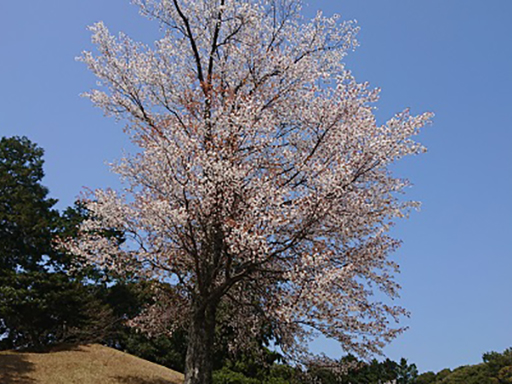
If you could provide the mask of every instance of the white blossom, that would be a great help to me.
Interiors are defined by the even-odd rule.
[[[342,62],[346,54],[356,46],[357,25],[318,13],[310,22],[302,19],[298,0],[136,0],[142,14],[161,23],[163,37],[150,47],[132,40],[124,34],[114,37],[101,22],[91,27],[97,53],[84,52],[81,59],[104,85],[86,95],[108,114],[127,122],[126,132],[141,151],[114,164],[112,169],[125,180],[126,189],[120,194],[98,190],[88,203],[93,217],[82,225],[81,238],[66,243],[69,250],[105,267],[124,268],[148,279],[171,283],[176,289],[174,296],[147,310],[140,322],[144,328],[163,324],[184,325],[198,301],[222,302],[231,308],[230,323],[237,333],[236,346],[246,346],[262,322],[271,324],[282,351],[298,359],[308,355],[305,343],[318,333],[339,341],[344,350],[364,354],[378,352],[403,329],[395,323],[406,311],[376,299],[375,289],[394,299],[400,290],[394,279],[398,266],[387,257],[400,243],[387,235],[388,229],[416,203],[404,202],[397,197],[409,183],[392,176],[388,166],[404,156],[421,153],[425,149],[412,139],[429,120],[432,114],[411,115],[407,109],[383,124],[377,123],[373,110],[380,91],[364,83],[358,83]],[[102,228],[116,228],[130,237],[123,246],[100,234]]]

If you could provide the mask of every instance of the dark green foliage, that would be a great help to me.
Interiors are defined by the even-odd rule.
[[[234,370],[227,366],[213,372],[213,383],[216,384],[293,384],[305,384],[310,382],[301,378],[301,373],[299,370],[289,366],[281,364],[276,364],[259,373],[256,378],[237,370]]]
[[[450,375],[453,372],[449,369],[448,368],[441,370],[436,376],[436,380],[438,381],[442,380]]]
[[[285,364],[275,363],[269,365],[258,363],[254,361],[248,364],[246,359],[243,358],[237,361],[229,361],[223,368],[213,371],[213,384],[255,384],[259,383],[268,384],[292,384],[307,383],[302,378],[302,372],[298,369]]]
[[[491,384],[492,382],[489,376],[488,370],[486,366],[482,364],[478,364],[480,365],[464,366],[455,369],[447,376],[441,380],[435,383],[450,384]]]
[[[148,360],[180,372],[184,372],[186,347],[186,336],[184,332],[175,332],[171,338],[165,335],[151,338],[146,335],[128,327],[123,327],[106,344],[117,349],[121,350],[139,357]]]
[[[408,364],[407,360],[402,358],[399,364],[389,359],[380,362],[375,359],[368,363],[358,361],[354,356],[348,355],[341,360],[341,366],[349,366],[348,371],[342,374],[336,374],[332,369],[313,369],[310,373],[314,381],[323,384],[381,384],[393,382],[406,384],[415,383],[417,375],[417,369],[415,364]]]
[[[378,362],[377,360],[373,360],[368,364],[363,364],[358,368],[350,370],[346,376],[342,378],[341,383],[345,384],[346,383],[362,384],[371,383],[384,383],[396,379],[397,375],[396,372],[397,364],[387,358],[384,362]]]
[[[58,213],[52,208],[56,201],[47,197],[48,191],[40,182],[44,175],[42,158],[43,150],[32,143],[26,138],[13,137],[0,139],[0,270],[3,278],[9,272],[15,272],[19,268],[30,271],[40,271],[44,269],[41,264],[43,256],[53,257],[53,253],[51,249],[51,233],[55,230],[58,219]]]
[[[62,216],[53,208],[57,200],[48,198],[48,190],[41,183],[43,176],[43,150],[24,137],[14,137],[0,139],[0,336],[0,348],[42,348],[49,345],[66,341],[98,340],[109,328],[109,324],[113,321],[112,312],[100,298],[100,287],[84,284],[84,279],[92,277],[88,271],[70,267],[74,261],[70,256],[56,250],[53,244],[55,236],[71,234],[80,218],[80,212],[69,210]]]
[[[255,383],[278,384],[290,384],[299,383],[299,377],[300,371],[281,362],[281,356],[277,353],[260,346],[261,350],[252,354],[248,352],[234,356],[229,356],[227,350],[223,351],[219,350],[217,352],[226,356],[222,363],[216,366],[213,377],[214,384],[250,384]]]
[[[49,272],[58,257],[52,248],[52,237],[58,226],[59,214],[52,208],[56,201],[47,197],[48,190],[39,183],[43,177],[43,150],[24,137],[13,137],[0,139],[0,320],[0,334],[4,334],[2,347],[40,346],[45,344],[62,332],[63,326],[70,314],[68,309],[59,304],[60,299],[66,304],[77,301],[68,293],[69,283],[64,275],[57,273],[51,276]],[[63,298],[58,297],[64,288]]]
[[[436,374],[434,372],[428,371],[430,372],[426,372],[419,375],[414,383],[417,384],[431,384],[435,382],[436,378]]]
[[[223,368],[213,372],[213,383],[216,384],[258,384],[262,382],[257,379],[245,376],[243,373],[231,370],[228,368]]]
[[[399,363],[396,367],[396,375],[397,373],[396,382],[398,384],[410,384],[414,383],[418,376],[418,372],[417,368],[415,364],[411,364],[409,365],[406,359],[402,358]]]
[[[483,356],[483,360],[488,370],[492,383],[505,384],[512,383],[512,348],[508,348],[502,353],[493,352],[485,353]]]
[[[111,315],[109,309],[99,301],[89,289],[62,273],[31,272],[17,273],[5,282],[1,289],[2,294],[0,308],[3,330],[8,336],[1,341],[2,348],[38,348],[62,342],[95,341],[100,337],[100,332],[106,332],[105,323],[95,324],[94,320],[101,316],[105,318]]]
[[[414,383],[417,384],[512,384],[512,347],[501,353],[495,352],[487,353],[483,355],[483,363],[469,366],[462,366],[452,370],[448,369],[444,369],[437,373],[429,372],[419,375]]]

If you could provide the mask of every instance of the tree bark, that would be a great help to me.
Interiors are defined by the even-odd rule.
[[[212,372],[213,368],[212,353],[215,329],[215,325],[216,303],[208,303],[210,304],[196,306],[189,328],[188,335],[188,344],[185,365],[185,379],[184,384],[212,384]]]

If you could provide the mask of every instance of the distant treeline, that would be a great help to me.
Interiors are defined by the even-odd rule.
[[[512,347],[501,353],[495,352],[491,352],[483,354],[483,363],[474,365],[461,366],[453,370],[447,369],[443,369],[437,373],[431,372],[420,374],[414,383],[417,384],[507,384],[512,383]]]

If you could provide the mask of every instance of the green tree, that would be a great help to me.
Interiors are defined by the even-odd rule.
[[[42,165],[43,150],[24,137],[14,137],[0,139],[0,292],[0,333],[4,333],[3,346],[41,345],[50,335],[46,332],[40,332],[40,328],[45,328],[52,319],[40,317],[40,310],[52,306],[35,291],[47,296],[53,293],[47,279],[45,266],[48,262],[45,257],[50,259],[54,257],[51,245],[51,236],[57,226],[59,214],[52,208],[56,201],[47,197],[48,191],[40,182],[44,175]],[[59,276],[53,283],[59,285],[64,282]]]
[[[453,370],[448,369],[444,369],[436,374],[433,372],[427,372],[420,375],[412,382],[415,384],[512,384],[512,347],[502,352],[491,352],[483,354],[483,363],[472,365],[459,367]]]
[[[44,151],[24,137],[15,137],[0,139],[0,268],[3,277],[18,270],[43,271],[42,260],[43,255],[51,256],[51,238],[47,235],[57,226],[58,214],[52,207],[57,200],[47,198],[48,190],[39,183],[44,175],[42,167],[43,163],[42,156]]]
[[[411,364],[409,365],[406,359],[402,358],[396,368],[396,375],[397,373],[396,382],[398,384],[410,384],[414,383],[418,376],[418,372],[417,368],[415,364]]]
[[[466,366],[459,367],[455,369],[448,375],[442,379],[436,381],[436,383],[443,384],[493,384],[489,376],[489,372],[487,368],[484,364],[480,364],[476,365]]]
[[[340,362],[340,366],[349,366],[348,370],[342,374],[337,373],[331,369],[313,369],[310,373],[314,383],[329,384],[385,384],[394,382],[398,384],[405,383],[416,383],[417,369],[415,364],[408,364],[406,359],[402,358],[399,363],[388,359],[381,361],[375,359],[367,363],[358,361],[353,355],[347,355]]]
[[[112,314],[108,306],[99,299],[97,288],[83,283],[87,273],[74,268],[74,274],[69,274],[73,260],[70,255],[55,250],[52,243],[56,234],[71,233],[80,215],[69,210],[67,214],[61,216],[54,206],[57,200],[48,197],[48,189],[41,184],[43,177],[43,150],[24,136],[0,139],[0,333],[2,337],[0,348],[40,348],[63,341],[69,341],[91,336],[100,337]]]
[[[431,384],[435,383],[436,379],[436,375],[434,372],[428,371],[430,372],[426,372],[419,375],[414,382],[416,384]]]
[[[488,369],[490,378],[492,383],[501,384],[507,384],[512,383],[512,348],[507,348],[503,353],[493,352],[485,353],[483,356],[483,360],[485,364]]]
[[[450,369],[446,368],[437,373],[436,377],[436,381],[440,381],[449,376],[452,372]]]

